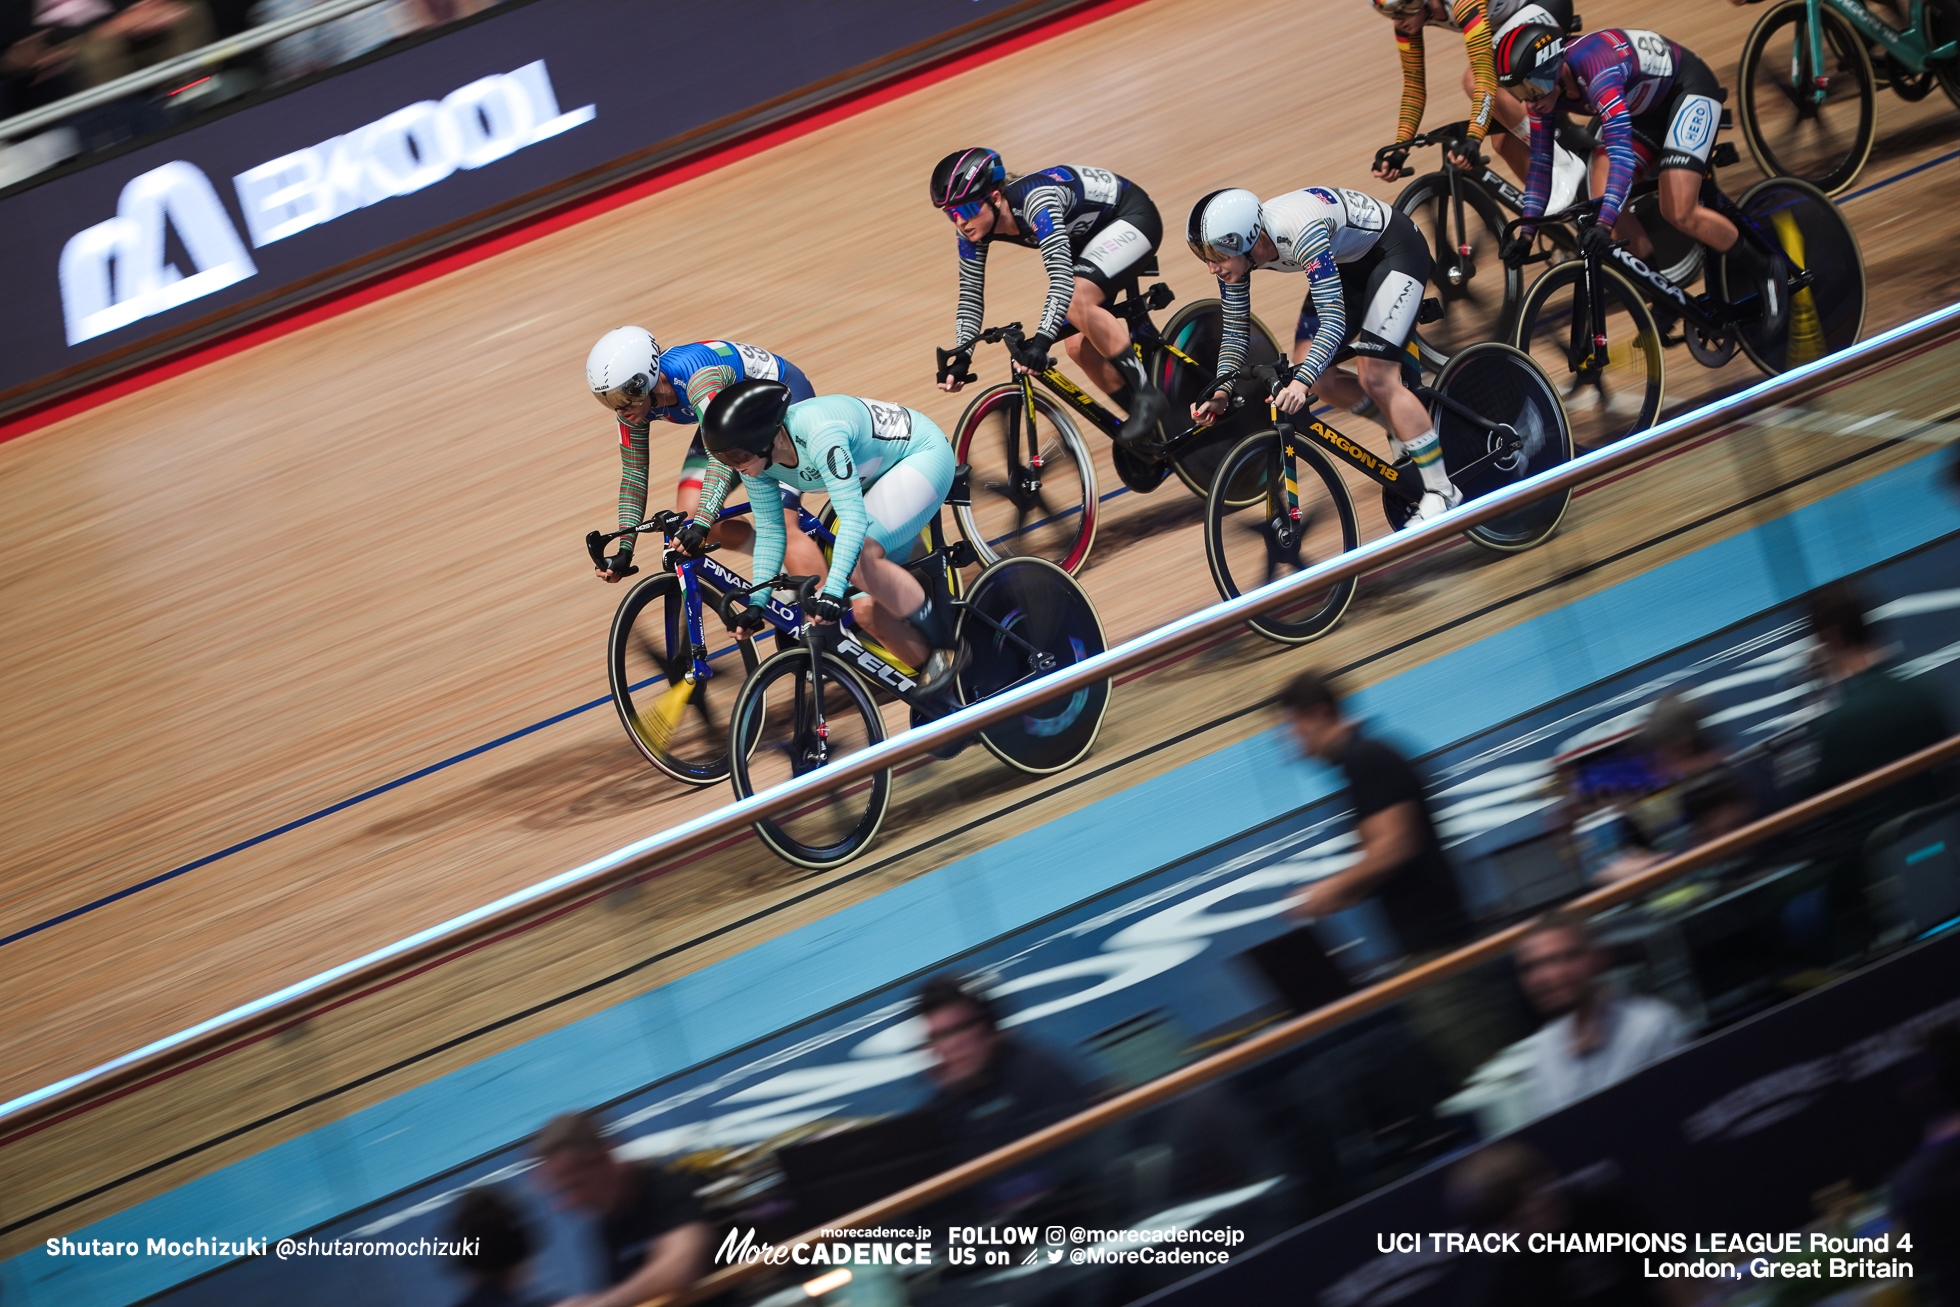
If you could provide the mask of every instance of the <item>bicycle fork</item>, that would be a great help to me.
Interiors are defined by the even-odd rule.
[[[1278,439],[1277,455],[1278,465],[1269,471],[1266,581],[1271,582],[1282,565],[1301,568],[1301,546],[1304,528],[1299,500],[1296,466],[1296,435],[1291,419],[1274,404],[1270,408]]]

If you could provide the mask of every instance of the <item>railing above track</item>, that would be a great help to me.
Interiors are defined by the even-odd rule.
[[[1510,951],[1538,922],[1535,916],[1247,1038],[1220,1052],[1117,1095],[1006,1146],[938,1174],[778,1245],[785,1247],[831,1239],[831,1231],[880,1226],[1017,1167],[1041,1155],[1257,1063],[1397,1001],[1434,982],[1472,969]],[[1767,840],[1797,829],[1918,773],[1960,757],[1960,733],[1941,742],[1693,848],[1628,879],[1558,905],[1562,912],[1589,915],[1644,898],[1666,885],[1712,865],[1722,863]],[[638,1307],[677,1307],[706,1300],[773,1268],[753,1261],[717,1271],[682,1292],[644,1301]]]
[[[207,69],[300,32],[372,7],[383,0],[331,0],[283,19],[254,28],[23,113],[0,121],[0,142],[14,139],[123,97]]]
[[[686,822],[73,1076],[0,1104],[0,1131],[13,1135],[84,1107],[91,1101],[247,1038],[299,1024],[309,1014],[341,997],[589,897],[605,893],[664,861],[743,831],[756,821],[793,808],[811,797],[870,776],[1051,699],[1154,661],[1168,648],[1231,632],[1250,617],[1285,605],[1296,595],[1374,571],[1453,539],[1468,528],[1494,520],[1525,504],[1628,468],[1688,442],[1747,423],[1751,418],[1919,349],[1960,337],[1960,305],[1953,305],[1552,470],[1464,506],[1435,521],[1375,541],[1252,593],[1203,609],[1043,679],[899,735],[814,773]]]

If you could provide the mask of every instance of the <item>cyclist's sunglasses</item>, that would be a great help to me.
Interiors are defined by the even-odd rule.
[[[1550,69],[1542,77],[1536,76],[1524,78],[1511,88],[1512,92],[1520,101],[1533,102],[1552,96],[1556,91],[1556,69]]]
[[[1425,10],[1428,0],[1374,0],[1374,7],[1379,14],[1392,19],[1398,19]]]
[[[971,221],[987,208],[989,203],[986,198],[967,203],[948,207],[944,210],[952,221]]]
[[[1196,257],[1206,263],[1224,263],[1247,252],[1236,250],[1228,250],[1221,247],[1210,245],[1196,239],[1187,239],[1187,245]]]
[[[608,410],[616,413],[633,404],[649,392],[649,379],[643,374],[636,374],[620,386],[601,392],[594,392],[595,396]]]

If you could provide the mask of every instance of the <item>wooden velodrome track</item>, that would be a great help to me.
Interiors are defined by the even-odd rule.
[[[610,425],[583,391],[579,365],[600,331],[636,321],[671,343],[717,335],[764,344],[794,358],[823,390],[869,394],[922,407],[950,430],[966,401],[931,389],[931,345],[951,337],[953,236],[923,198],[926,171],[946,149],[981,140],[1019,169],[1074,160],[1121,170],[1151,191],[1166,218],[1165,277],[1186,301],[1211,289],[1176,237],[1192,199],[1217,185],[1349,184],[1391,198],[1366,163],[1392,132],[1399,81],[1388,28],[1359,0],[1235,5],[1227,36],[1218,9],[1188,0],[1152,0],[695,180],[0,446],[0,659],[11,709],[0,724],[3,935],[9,935],[603,695],[602,639],[621,590],[594,580],[578,543],[588,527],[610,527],[617,465]],[[109,1184],[0,1240],[7,1254],[793,927],[1264,728],[1261,714],[1232,715],[1300,665],[1351,666],[1365,684],[1925,453],[1926,444],[1757,430],[1688,452],[1581,498],[1552,545],[1512,559],[1457,545],[1367,582],[1343,629],[1306,653],[1241,638],[1144,675],[1121,688],[1088,778],[1015,778],[980,752],[907,773],[870,871],[708,942],[688,942],[814,888],[747,839],[566,917],[0,1150],[8,1224]],[[0,1099],[46,1084],[724,802],[725,791],[686,792],[641,764],[606,707],[571,718],[0,948],[0,989],[10,997]],[[1115,640],[1210,603],[1195,500],[1175,485],[1110,500],[1086,581]],[[1868,334],[1960,297],[1952,244],[1960,165],[1943,163],[1848,205],[1873,277]],[[1685,0],[1640,6],[1593,0],[1587,20],[1654,26],[1699,51],[1725,78],[1756,10]],[[1867,185],[1944,154],[1960,135],[1960,116],[1939,94],[1914,107],[1885,97]],[[201,1143],[664,950],[658,965],[210,1148]],[[1832,397],[1846,412],[1938,417],[1955,409],[1950,351]],[[989,320],[1029,319],[1041,295],[1035,258],[993,259]],[[1705,374],[1679,349],[1667,356],[1672,406],[1757,379],[1745,360]],[[1462,116],[1460,45],[1432,36],[1431,124]],[[1256,309],[1272,324],[1292,322],[1301,284],[1255,278]],[[655,452],[659,494],[686,441],[678,428]],[[1662,540],[1676,526],[1754,498],[1750,506]],[[193,1155],[124,1184],[124,1176],[187,1148]],[[1756,175],[1747,163],[1723,175],[1738,190]]]

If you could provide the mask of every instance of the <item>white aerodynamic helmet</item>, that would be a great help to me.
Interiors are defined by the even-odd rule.
[[[589,388],[608,410],[616,411],[651,391],[657,378],[660,349],[653,335],[641,327],[627,326],[608,331],[595,345],[588,356],[586,370]]]
[[[1214,191],[1200,199],[1191,211],[1187,228],[1187,242],[1195,255],[1206,262],[1221,262],[1235,256],[1250,256],[1253,246],[1265,231],[1261,215],[1261,201],[1253,192],[1239,187]]]

